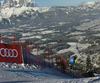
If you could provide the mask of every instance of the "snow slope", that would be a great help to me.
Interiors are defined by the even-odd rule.
[[[13,63],[15,64],[9,63],[0,63],[0,83],[99,83],[100,81],[100,77],[98,76],[99,77],[85,78],[81,78],[79,79],[73,78],[63,74],[60,72],[52,68],[45,67],[39,66],[39,67],[35,65],[19,64]]]
[[[95,3],[95,1],[91,1],[87,2],[83,2],[82,4],[79,5],[86,6],[93,6]]]
[[[40,13],[43,12],[47,12],[48,11],[50,7],[47,7],[39,8],[35,2],[30,0],[2,0],[4,1],[0,1],[0,20],[1,22],[3,17],[4,18],[9,19],[12,15],[16,15],[17,16],[21,14],[26,11],[28,14],[30,10],[30,12],[34,11],[39,11]],[[34,13],[35,12],[33,12],[33,13]]]
[[[79,50],[85,49],[86,48],[92,44],[82,44],[74,42],[68,42],[66,43],[70,45],[71,46],[67,49],[65,49],[58,51],[58,54],[63,53],[70,51],[71,51],[75,54],[72,55],[76,55],[80,56],[80,54],[79,54],[77,49],[76,48],[77,46]]]
[[[45,10],[44,8],[34,7],[29,7],[23,6],[19,8],[11,7],[13,8],[8,8],[0,9],[0,20],[1,22],[2,18],[9,18],[13,15],[17,15],[17,16],[24,12],[25,11],[31,11],[32,10],[41,12],[45,12],[49,10],[50,9],[45,7]]]
[[[100,81],[100,77],[98,74],[97,77],[87,78],[83,78],[77,79],[61,73],[62,72],[55,70],[57,69],[46,67],[34,65],[22,64],[12,63],[8,63],[0,62],[0,83],[99,83]],[[35,62],[33,64],[37,63],[36,61],[36,57],[34,55],[30,54],[31,61],[32,60],[34,59]],[[71,48],[75,46],[77,44],[75,43],[69,43],[71,46]],[[43,65],[43,60],[39,60],[41,65]],[[23,50],[23,55],[25,55],[27,53],[27,52]],[[25,62],[26,60],[25,56],[24,57]]]

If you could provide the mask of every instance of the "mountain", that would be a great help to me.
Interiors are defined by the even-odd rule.
[[[100,0],[96,1],[94,1],[84,2],[79,5],[79,6],[83,7],[87,7],[98,8],[99,7],[100,9]]]
[[[84,2],[79,5],[81,6],[91,6],[95,5],[95,1],[90,1],[92,2]]]
[[[19,28],[20,29],[24,29],[27,33],[27,28],[34,27],[39,28],[43,27],[44,28],[50,29],[54,29],[54,28],[61,31],[63,30],[66,31],[66,29],[76,27],[74,26],[79,26],[84,23],[93,21],[94,20],[100,18],[100,1],[86,2],[83,3],[78,6],[74,7],[75,6],[67,7],[69,6],[64,7],[59,6],[53,7],[42,7],[41,9],[39,6],[38,8],[36,3],[30,0],[3,0],[2,2],[1,0],[0,17],[0,29],[12,29],[9,31],[13,30],[12,31]],[[32,5],[33,4],[35,5]],[[7,32],[8,34],[8,31]]]
[[[22,12],[27,10],[31,10],[32,7],[37,7],[37,5],[34,1],[28,0],[4,0],[0,2],[0,20],[1,22],[2,18],[8,18],[12,16],[13,15],[18,15],[22,13]]]
[[[5,0],[1,2],[0,15],[0,34],[3,35],[14,35],[21,39],[29,40],[31,43],[48,44],[56,41],[57,45],[51,45],[52,50],[54,50],[54,52],[59,53],[62,55],[64,55],[60,53],[66,53],[66,52],[68,48],[64,49],[69,45],[66,45],[66,42],[75,42],[74,46],[72,47],[76,47],[76,43],[81,43],[86,44],[83,46],[87,46],[86,43],[89,43],[91,46],[86,47],[84,51],[81,46],[79,52],[75,52],[75,50],[70,49],[68,50],[74,53],[72,54],[76,53],[79,54],[80,51],[82,54],[87,53],[88,56],[88,53],[94,53],[92,54],[98,53],[100,54],[98,50],[100,50],[100,36],[99,38],[100,32],[100,1],[92,2],[85,2],[81,4],[78,6],[69,6],[71,7],[66,6],[44,7],[41,8],[36,6],[35,7],[31,7],[24,4],[30,3],[31,5],[33,2],[28,0],[28,2],[23,1],[25,0],[19,0],[21,1],[20,4],[18,0],[14,1],[19,4],[12,6],[6,5],[9,4],[11,0],[6,0]],[[4,1],[5,1],[4,7],[3,5],[2,5]],[[65,49],[65,52],[62,50]],[[90,55],[93,56],[94,58],[94,55]],[[84,57],[86,56],[85,54]],[[97,63],[96,61],[95,63]],[[13,1],[15,0],[12,0]],[[62,43],[64,44],[61,44]],[[86,49],[87,48],[89,49]]]
[[[0,6],[1,8],[5,8],[18,7],[26,6],[27,7],[37,7],[37,5],[34,1],[28,0],[4,0],[0,2]]]

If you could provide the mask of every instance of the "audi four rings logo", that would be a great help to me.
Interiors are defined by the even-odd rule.
[[[12,57],[16,58],[18,55],[18,53],[16,49],[11,49],[5,48],[1,48],[0,51],[0,55],[3,57]]]

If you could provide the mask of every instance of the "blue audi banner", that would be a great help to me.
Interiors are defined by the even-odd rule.
[[[20,45],[7,44],[1,43],[0,44],[0,62],[9,62],[18,63],[22,63],[21,50]]]

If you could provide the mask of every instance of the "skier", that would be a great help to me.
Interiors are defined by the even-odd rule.
[[[74,69],[75,65],[77,62],[77,56],[75,55],[76,56],[72,56],[69,60],[70,65],[69,63],[69,65],[71,69]]]

